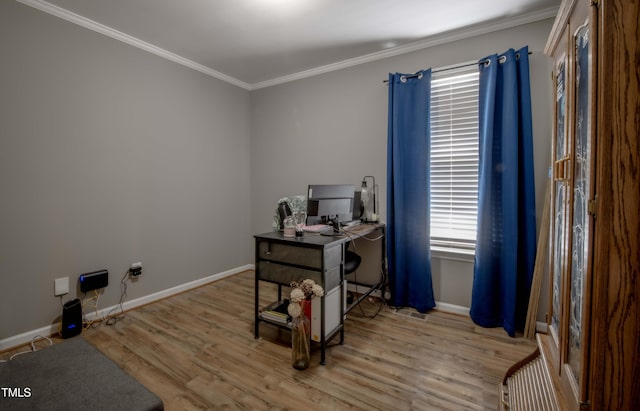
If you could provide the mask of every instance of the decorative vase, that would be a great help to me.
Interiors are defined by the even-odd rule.
[[[293,216],[289,216],[285,218],[284,223],[284,237],[295,237],[296,233],[296,227],[295,220]]]
[[[310,364],[310,322],[305,313],[305,305],[309,303],[306,300],[299,304],[301,305],[301,314],[297,317],[293,317],[291,324],[292,346],[292,366],[297,369],[302,370],[308,368]]]

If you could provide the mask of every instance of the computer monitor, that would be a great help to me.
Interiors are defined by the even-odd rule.
[[[324,224],[332,224],[336,226],[341,222],[351,221],[353,218],[353,213],[355,190],[355,186],[348,184],[338,184],[334,185],[308,185],[307,208],[307,225]]]

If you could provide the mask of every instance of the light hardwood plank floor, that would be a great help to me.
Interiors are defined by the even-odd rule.
[[[311,367],[301,372],[290,366],[289,332],[268,324],[261,323],[261,338],[253,339],[254,271],[247,271],[167,299],[129,311],[113,326],[101,325],[83,332],[84,337],[162,399],[167,410],[216,409],[294,410],[495,410],[498,403],[497,387],[508,367],[534,350],[535,342],[521,338],[509,338],[502,329],[484,329],[473,324],[469,318],[435,311],[420,319],[384,306],[375,318],[369,318],[379,307],[366,301],[348,315],[345,324],[345,342],[339,346],[337,337],[330,343],[325,367],[319,364],[319,347],[313,350]],[[276,285],[261,285],[261,303],[265,305],[276,299]]]

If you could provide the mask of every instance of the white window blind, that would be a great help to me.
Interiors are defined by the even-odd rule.
[[[431,89],[431,246],[464,249],[474,249],[476,237],[478,182],[478,132],[479,76],[476,64],[459,69],[445,70],[433,74]]]

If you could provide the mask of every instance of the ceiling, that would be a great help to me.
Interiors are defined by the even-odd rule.
[[[309,0],[16,0],[23,3],[159,55],[247,89],[255,89],[399,54],[454,40],[555,16],[560,0]]]

